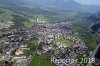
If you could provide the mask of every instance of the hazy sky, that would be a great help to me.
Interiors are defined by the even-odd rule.
[[[99,5],[100,7],[100,0],[74,0],[82,4],[93,5]]]

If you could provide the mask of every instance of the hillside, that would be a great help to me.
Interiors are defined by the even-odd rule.
[[[72,11],[83,12],[88,12],[93,13],[99,11],[100,11],[100,7],[99,6],[91,5],[84,5],[80,4],[77,2],[73,0],[29,0],[31,1],[27,0],[20,0],[25,3],[24,4],[30,5],[33,6],[41,6],[54,8],[60,10]]]
[[[3,5],[10,6],[10,8],[16,8],[17,10],[17,7],[20,8],[24,6],[30,6],[35,7],[33,6],[38,7],[36,6],[43,7],[47,7],[56,9],[61,10],[71,11],[84,12],[88,12],[92,13],[100,11],[100,7],[99,6],[91,5],[84,5],[80,4],[77,2],[73,0],[29,0],[31,1],[27,0],[0,0],[0,4]]]
[[[98,6],[92,6],[86,5],[82,5],[73,0],[31,0],[33,1],[29,0],[31,1],[27,0],[8,0],[10,1],[6,0],[0,0],[0,10],[1,8],[0,12],[1,16],[0,14],[0,20],[3,21],[13,21],[16,25],[16,27],[20,27],[19,26],[21,27],[29,23],[31,24],[33,22],[29,22],[32,20],[36,20],[38,18],[45,20],[48,22],[53,23],[67,21],[71,21],[75,22],[73,21],[88,19],[88,17],[92,14],[89,14],[97,11],[95,10],[99,11]],[[89,12],[89,13],[83,13],[85,12]],[[88,11],[92,11],[90,12]]]
[[[80,4],[73,0],[29,0],[0,0],[0,32],[1,46],[0,50],[1,50],[3,46],[4,51],[5,52],[1,51],[1,59],[5,57],[3,56],[9,55],[11,58],[10,57],[6,64],[4,61],[6,59],[0,61],[3,65],[4,62],[4,64],[10,66],[12,66],[8,64],[16,65],[17,64],[21,65],[38,66],[55,66],[56,63],[51,62],[54,57],[55,61],[57,58],[62,59],[72,57],[75,59],[74,55],[72,54],[79,55],[84,54],[85,57],[89,58],[90,51],[93,51],[100,40],[100,39],[96,34],[91,32],[89,27],[93,22],[97,22],[100,21],[100,13],[96,13],[100,10],[98,6],[90,5],[84,5]],[[16,60],[16,57],[21,57],[21,59],[17,58]],[[15,60],[13,62],[9,62],[8,61],[12,60],[10,61]],[[84,53],[84,51],[89,51],[89,53],[87,52]],[[10,53],[7,51],[11,51],[11,53]],[[27,64],[26,61],[29,61]],[[58,66],[62,66],[62,64]],[[45,24],[42,23],[46,22],[45,23]],[[79,52],[79,53],[76,52],[80,51]],[[24,61],[25,59],[25,63]],[[3,61],[3,63],[2,62],[1,61]]]
[[[11,21],[13,17],[12,16],[13,12],[11,12],[11,11],[6,9],[0,8],[0,21]]]

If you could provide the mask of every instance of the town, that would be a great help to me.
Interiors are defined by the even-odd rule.
[[[64,33],[71,33],[71,24],[68,22],[64,22],[52,24],[49,24],[44,21],[39,21],[37,18],[37,22],[36,25],[26,31],[21,34],[17,34],[16,31],[13,31],[7,34],[6,32],[6,36],[1,39],[0,42],[0,50],[1,48],[0,53],[1,53],[0,57],[0,61],[1,61],[3,66],[11,66],[9,65],[16,66],[27,66],[32,60],[33,58],[34,60],[34,56],[31,55],[25,55],[25,51],[30,51],[31,48],[28,46],[27,41],[31,40],[34,37],[38,39],[38,43],[34,45],[37,45],[34,53],[32,54],[35,55],[33,54],[39,55],[43,55],[47,57],[48,57],[49,60],[51,60],[51,62],[58,66],[79,66],[83,64],[79,63],[81,62],[75,61],[72,63],[65,60],[70,59],[71,59],[75,60],[78,54],[79,55],[83,55],[85,57],[89,57],[90,53],[91,53],[85,45],[85,44],[82,40],[77,37],[73,35],[68,35]],[[67,44],[62,41],[64,41],[71,43],[69,45],[67,42]]]

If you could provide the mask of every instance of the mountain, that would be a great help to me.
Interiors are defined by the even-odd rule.
[[[32,1],[27,0],[23,0],[23,1],[35,6],[38,6],[36,5],[41,6],[47,7],[45,6],[54,8],[59,9],[70,10],[70,9],[74,10],[76,8],[77,10],[80,6],[80,4],[73,0],[30,0]]]
[[[20,5],[24,3],[20,0],[0,0],[0,5],[13,6]]]
[[[20,0],[24,2],[24,4],[27,4],[33,6],[40,6],[49,7],[61,10],[73,11],[84,12],[88,12],[92,13],[100,11],[100,7],[99,6],[91,5],[83,5],[73,0],[29,0],[31,1],[27,0]]]
[[[61,10],[71,11],[84,12],[88,12],[92,13],[100,11],[100,7],[99,6],[91,5],[83,5],[73,0],[0,0],[0,5],[4,5],[9,6],[16,8],[16,7],[21,8],[18,6],[24,6],[22,5],[27,6],[31,6],[32,7],[36,6],[43,7],[47,7],[56,9]]]

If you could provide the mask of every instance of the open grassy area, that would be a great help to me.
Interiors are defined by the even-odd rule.
[[[2,36],[3,32],[1,30],[0,33],[0,38]]]
[[[32,61],[29,65],[30,66],[57,66],[55,64],[51,63],[51,61],[45,57],[36,55],[35,56]]]
[[[90,50],[94,50],[97,45],[97,44],[100,40],[100,38],[95,34],[87,34],[89,35],[79,36],[79,38],[81,38],[86,44],[86,45],[89,49]]]
[[[25,53],[24,53],[26,56],[33,55],[36,50],[37,45],[38,43],[38,39],[34,37],[32,39],[27,42],[28,46],[30,49],[30,51],[25,51]]]
[[[89,49],[90,50],[94,50],[98,42],[100,42],[100,39],[96,34],[90,33],[85,35],[81,36],[83,35],[78,35],[79,38],[83,40],[83,43],[84,41],[86,45]],[[72,29],[74,32],[79,32],[81,33],[84,32],[82,33],[87,32],[90,30],[89,27],[91,24],[92,23],[84,22],[85,23],[80,22],[76,22],[75,24],[74,22]]]
[[[6,9],[0,8],[0,21],[11,21],[13,17],[11,15],[14,13],[12,12],[11,11]]]
[[[61,38],[57,40],[59,41],[59,42],[65,45],[70,46],[74,45],[74,43],[68,40]]]
[[[89,59],[86,57],[81,56],[83,55],[77,55],[76,57],[77,61],[85,66],[86,66],[87,62],[88,64]]]
[[[34,22],[26,21],[24,22],[22,23],[24,23],[24,27],[28,28],[32,28],[30,27],[34,26]]]
[[[85,57],[81,55],[77,55],[76,57],[77,61],[84,65],[85,66],[86,66],[89,61],[89,58],[87,57]],[[100,65],[97,65],[93,64],[93,66],[100,66]]]
[[[91,24],[91,22],[89,21],[84,20],[82,21],[78,20],[80,21],[76,21],[71,24],[73,24],[72,27],[72,31],[75,32],[86,32],[90,30],[89,27]]]
[[[30,66],[56,66],[52,63],[51,62],[51,61],[45,57],[43,56],[41,56],[35,55],[32,61],[29,65]],[[32,49],[30,51],[26,51],[25,54],[25,55],[30,56],[28,55],[33,55],[36,50],[36,48],[38,43],[38,39],[34,37],[35,38],[33,38],[27,42],[28,44],[28,46]]]

